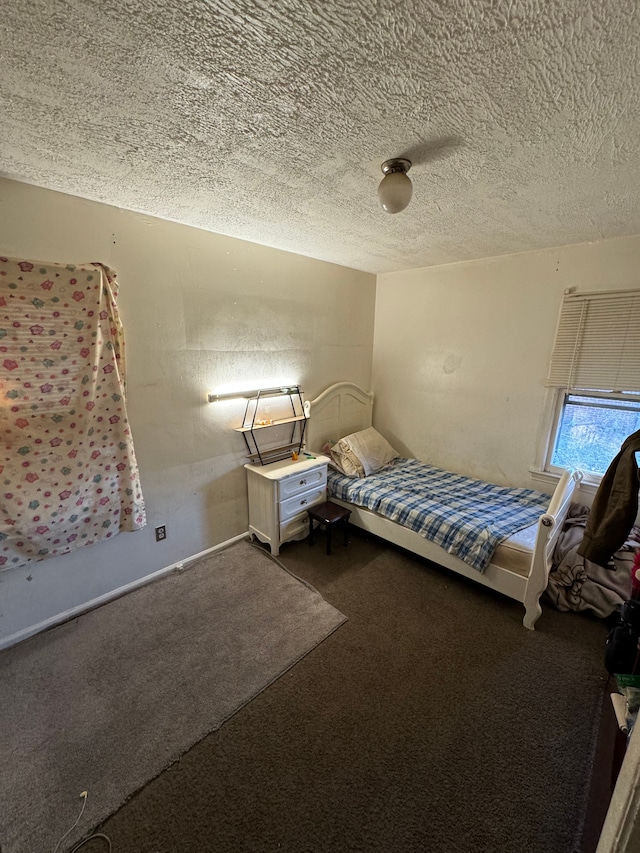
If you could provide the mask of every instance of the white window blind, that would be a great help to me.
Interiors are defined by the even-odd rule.
[[[562,304],[547,382],[548,386],[566,388],[572,390],[640,391],[640,289],[567,295]]]

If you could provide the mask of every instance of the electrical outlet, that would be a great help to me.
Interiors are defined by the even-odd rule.
[[[167,535],[166,529],[166,525],[160,525],[155,528],[155,533],[156,541],[161,541],[166,539]]]

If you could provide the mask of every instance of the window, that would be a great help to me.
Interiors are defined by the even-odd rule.
[[[586,294],[568,294],[563,301],[551,361],[547,385],[555,391],[554,408],[544,467],[545,471],[556,472],[562,468],[577,468],[597,479],[601,477],[627,437],[640,428],[640,290],[629,290]]]
[[[587,394],[564,393],[561,398],[561,410],[555,426],[555,440],[552,446],[548,468],[552,470],[558,468],[578,468],[587,473],[598,475],[603,475],[627,436],[640,429],[640,395],[629,395],[625,398],[611,394],[599,394],[595,396]]]
[[[145,525],[145,509],[126,406],[124,380],[124,336],[117,305],[118,288],[114,272],[98,262],[81,265],[41,262],[0,257],[0,468],[3,483],[0,513],[0,569],[16,568],[33,561],[65,554],[79,547],[108,539],[122,530],[137,530]],[[91,570],[92,559],[85,558],[86,570]]]

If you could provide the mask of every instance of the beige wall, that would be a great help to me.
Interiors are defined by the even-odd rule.
[[[231,383],[299,382],[309,398],[336,380],[348,379],[370,388],[375,294],[375,276],[14,182],[0,180],[0,251],[5,255],[45,261],[101,261],[116,270],[120,284],[119,305],[125,328],[127,352],[128,406],[147,509],[148,527],[63,557],[0,573],[0,640],[247,530],[247,510],[243,438],[233,431],[245,409],[240,401],[206,404],[206,392]],[[166,522],[168,539],[156,544],[153,527]]]
[[[444,468],[502,484],[543,487],[540,482],[532,482],[528,471],[535,461],[536,446],[545,400],[546,372],[564,289],[599,290],[640,286],[640,236],[586,244],[378,276],[374,346],[373,387],[376,393],[374,417],[377,427],[402,450]]]

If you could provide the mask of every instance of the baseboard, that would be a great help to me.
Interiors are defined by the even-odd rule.
[[[237,542],[249,537],[251,533],[245,532],[210,548],[204,550],[134,581],[74,607],[47,619],[0,639],[0,650],[8,648],[42,632],[65,622],[108,602],[120,597],[169,573],[183,569],[189,564],[198,559],[224,549]]]

